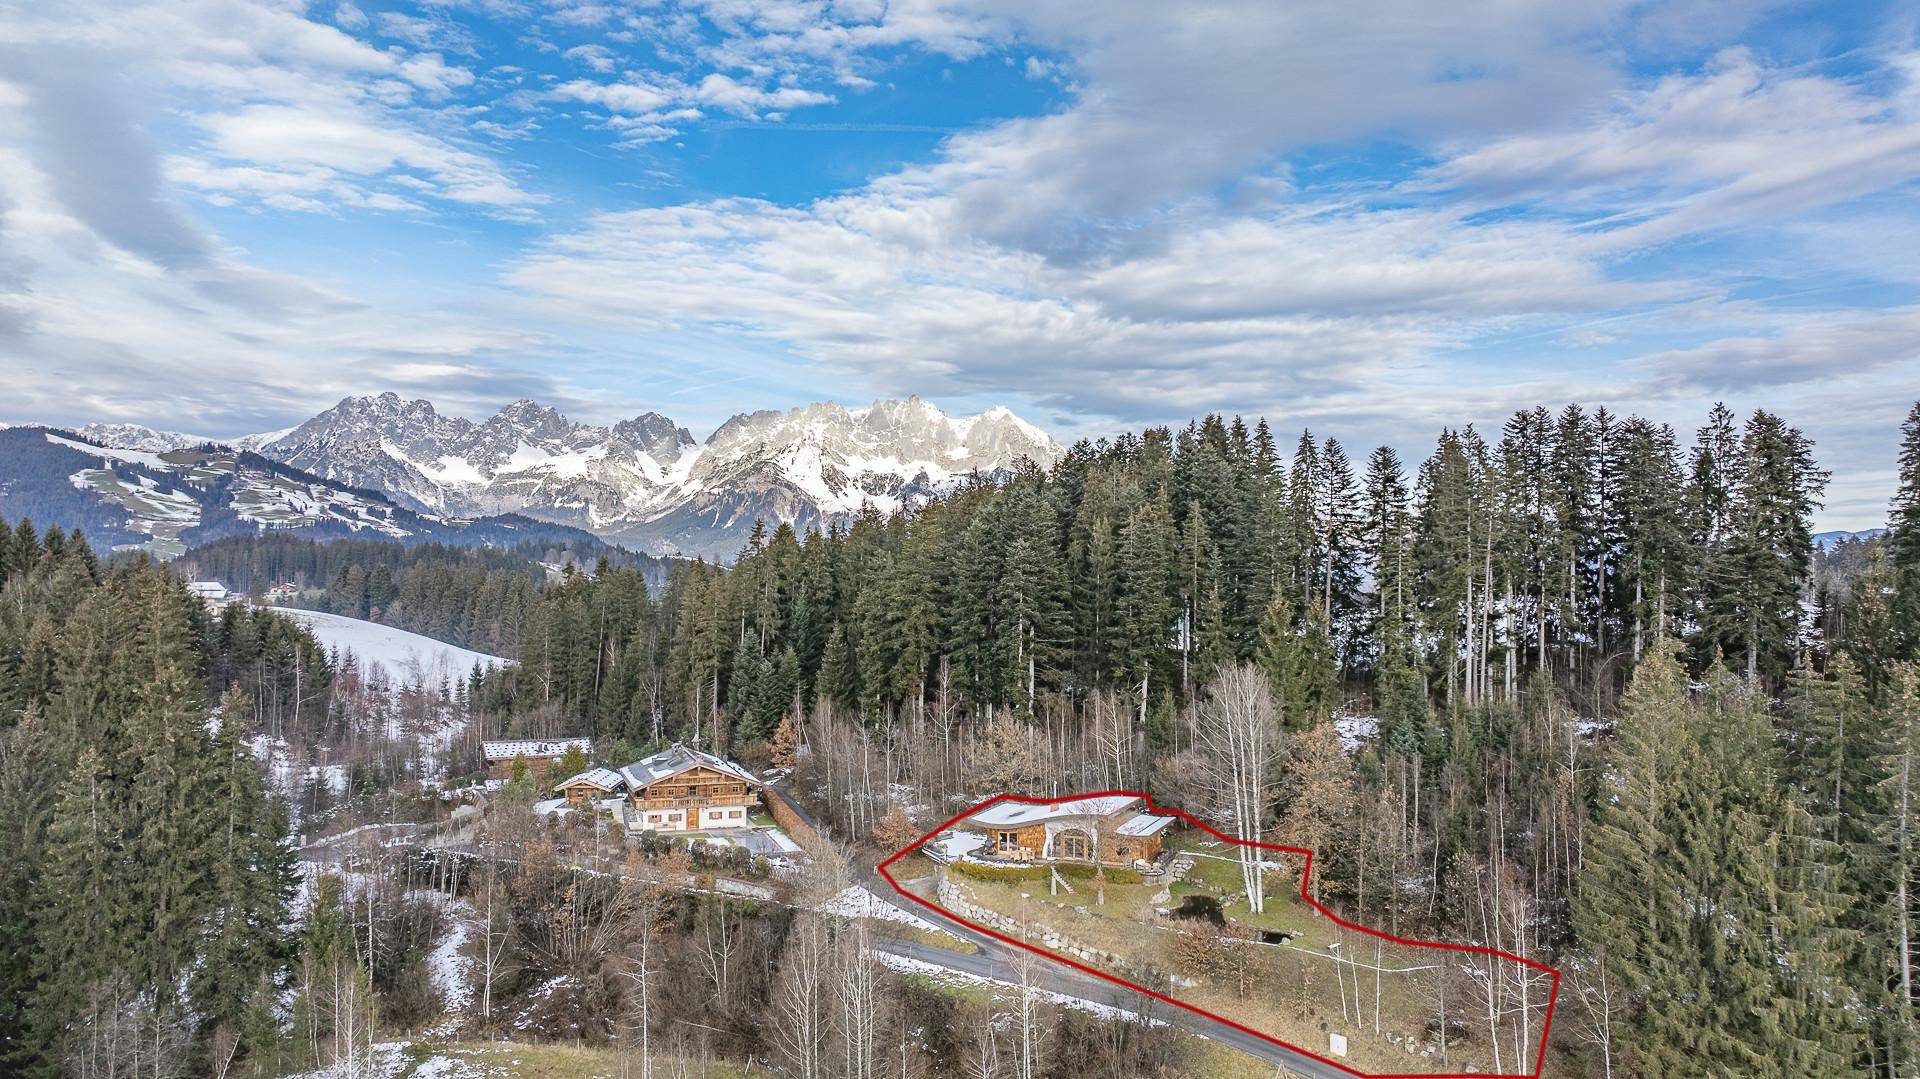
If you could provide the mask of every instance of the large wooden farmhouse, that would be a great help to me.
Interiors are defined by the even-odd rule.
[[[493,740],[483,741],[482,748],[490,779],[501,781],[510,779],[513,763],[516,759],[525,759],[535,780],[545,780],[555,763],[565,756],[569,748],[577,747],[586,753],[591,753],[591,740],[583,737],[563,737],[565,738]]]
[[[976,856],[1020,862],[1066,861],[1121,866],[1152,863],[1161,855],[1162,833],[1177,819],[1172,816],[1143,811],[1143,799],[1135,796],[1109,795],[1049,804],[999,802],[972,814],[955,827],[981,834],[986,842],[973,851]]]
[[[621,816],[629,831],[684,832],[752,827],[752,810],[760,804],[762,781],[738,764],[712,754],[678,745],[616,770],[592,768],[554,786],[572,805],[585,805],[618,796]]]

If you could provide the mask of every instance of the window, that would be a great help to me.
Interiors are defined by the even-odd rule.
[[[1060,857],[1078,860],[1088,860],[1090,853],[1090,845],[1087,835],[1083,832],[1075,830],[1061,832],[1058,838],[1059,846],[1058,853]]]
[[[997,848],[1002,851],[1011,851],[1019,848],[1018,833],[1009,831],[997,832]]]

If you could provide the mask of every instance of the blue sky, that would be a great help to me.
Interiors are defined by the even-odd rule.
[[[1778,410],[1807,430],[1836,474],[1822,524],[1860,528],[1883,520],[1899,419],[1920,390],[1920,267],[1914,180],[1920,173],[1920,54],[1913,4],[1799,5],[1731,0],[1496,2],[958,0],[440,0],[426,3],[0,3],[0,381],[0,420],[131,420],[225,437],[294,423],[348,393],[393,389],[475,417],[525,395],[599,422],[657,409],[702,433],[738,410],[917,393],[958,412],[1004,403],[1065,439],[1226,410],[1423,456],[1441,425],[1496,424],[1515,406],[1574,401],[1673,422],[1687,439],[1712,401]]]

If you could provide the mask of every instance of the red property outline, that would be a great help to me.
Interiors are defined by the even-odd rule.
[[[1547,1039],[1560,981],[1558,969],[1493,948],[1404,938],[1349,922],[1312,898],[1308,890],[1314,852],[1309,849],[1241,839],[1225,835],[1199,819],[1179,809],[1156,805],[1150,793],[1126,790],[1108,790],[1046,799],[1001,793],[954,816],[877,865],[876,870],[899,894],[943,916],[998,940],[1196,1014],[1364,1079],[1538,1079],[1543,1069]],[[1493,956],[1520,963],[1553,976],[1533,1071],[1523,1073],[1367,1073],[1177,999],[1133,983],[1112,974],[1014,938],[964,918],[906,890],[891,874],[888,868],[964,818],[1000,802],[1046,805],[1121,794],[1143,799],[1149,812],[1175,816],[1225,842],[1304,856],[1300,897],[1324,916],[1349,929],[1402,945]]]

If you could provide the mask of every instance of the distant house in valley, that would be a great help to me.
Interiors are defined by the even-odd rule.
[[[298,597],[301,591],[295,584],[284,582],[272,586],[264,591],[263,598],[266,603],[272,605],[284,604]]]
[[[581,806],[588,805],[622,793],[626,790],[626,781],[620,773],[610,769],[597,767],[586,770],[556,784],[553,789],[562,794],[570,805]]]
[[[547,779],[555,764],[572,748],[577,747],[584,753],[591,753],[591,739],[583,737],[498,740],[483,741],[482,748],[490,780],[511,780],[513,763],[516,758],[525,758],[534,779],[543,781]]]
[[[956,829],[977,833],[986,840],[971,851],[973,857],[1019,862],[1078,862],[1120,866],[1151,863],[1161,855],[1163,834],[1177,818],[1144,810],[1144,798],[1126,795],[1105,795],[1049,804],[1001,801],[975,812],[956,825]]]
[[[629,831],[700,831],[751,827],[752,810],[760,804],[763,781],[737,763],[680,744],[619,769],[625,790],[623,817]]]
[[[186,585],[189,594],[200,600],[210,608],[217,610],[225,607],[231,600],[230,592],[220,581],[193,581]]]

